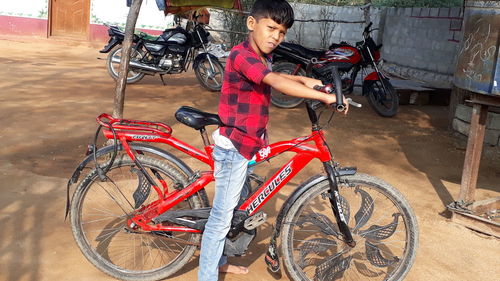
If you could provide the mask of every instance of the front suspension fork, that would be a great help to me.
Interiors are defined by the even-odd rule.
[[[340,196],[338,186],[337,176],[338,174],[335,170],[330,162],[323,162],[324,167],[327,174],[330,187],[329,193],[330,193],[329,199],[331,204],[332,210],[334,214],[340,231],[344,237],[345,243],[351,247],[355,247],[356,243],[353,238],[350,230],[347,224],[342,207],[340,203]]]

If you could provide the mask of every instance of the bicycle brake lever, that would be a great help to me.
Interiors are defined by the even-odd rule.
[[[346,99],[349,104],[355,107],[360,108],[362,107],[362,104],[355,102],[350,98],[348,98]]]

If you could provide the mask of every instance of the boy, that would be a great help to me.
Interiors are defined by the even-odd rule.
[[[287,30],[292,26],[294,19],[293,9],[286,0],[257,0],[253,6],[247,21],[247,26],[250,32],[247,40],[233,48],[228,58],[221,93],[218,113],[225,126],[220,128],[213,133],[215,147],[212,155],[215,162],[214,173],[216,187],[212,209],[202,239],[198,280],[218,280],[218,271],[239,274],[248,274],[248,268],[227,264],[227,258],[222,255],[226,236],[229,230],[234,209],[237,205],[246,179],[248,164],[257,151],[266,145],[267,134],[266,130],[269,108],[271,87],[288,95],[319,100],[327,104],[336,102],[335,95],[330,95],[311,89],[316,85],[322,85],[321,80],[270,72],[270,54],[283,40]]]

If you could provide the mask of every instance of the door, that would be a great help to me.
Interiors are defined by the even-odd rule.
[[[90,0],[51,0],[50,31],[50,35],[55,36],[66,36],[84,39],[88,38],[90,7]]]

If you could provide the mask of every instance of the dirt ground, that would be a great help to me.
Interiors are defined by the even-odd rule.
[[[66,182],[81,158],[96,129],[95,117],[102,112],[112,112],[115,83],[106,72],[104,60],[97,60],[99,46],[40,39],[32,41],[4,38],[0,43],[0,116],[2,124],[0,141],[0,280],[112,280],[88,263],[77,247],[71,234],[69,223],[64,221]],[[354,99],[366,105],[361,109],[352,109],[347,117],[336,116],[327,134],[337,160],[345,166],[357,166],[360,171],[380,177],[397,187],[409,200],[417,215],[420,229],[420,244],[416,261],[406,280],[439,280],[492,281],[500,279],[500,241],[465,228],[450,221],[444,206],[458,198],[465,148],[465,139],[456,137],[447,130],[447,106],[403,106],[396,117],[389,119],[379,118],[361,96]],[[167,77],[167,86],[162,85],[159,77],[147,77],[138,84],[126,87],[125,117],[133,119],[158,120],[172,125],[175,137],[201,147],[202,142],[196,132],[176,122],[173,115],[178,106],[188,105],[216,113],[217,94],[202,90],[192,72]],[[303,180],[322,171],[319,163],[314,162],[298,175],[283,194],[272,200],[265,210],[271,218],[260,230],[246,257],[232,259],[233,263],[249,266],[251,272],[245,276],[226,275],[223,280],[276,280],[267,270],[263,258],[276,212],[291,189]],[[284,110],[273,107],[271,111],[270,136],[272,142],[308,134],[309,127],[304,108]],[[500,151],[486,146],[481,165],[476,199],[480,200],[500,195]],[[188,265],[170,280],[195,280],[198,261],[197,254]],[[205,168],[179,154],[190,165],[197,169]],[[284,273],[281,280],[288,280]]]

